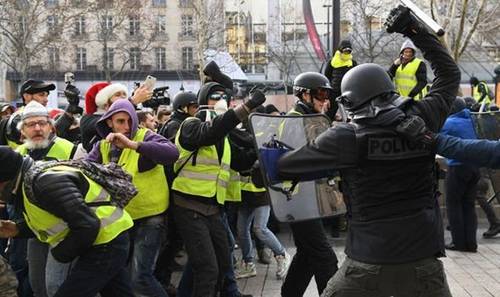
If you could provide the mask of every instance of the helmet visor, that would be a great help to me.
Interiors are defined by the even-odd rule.
[[[319,88],[314,90],[313,91],[312,89],[311,94],[316,100],[323,101],[329,100],[332,96],[332,90],[330,89],[323,88]]]

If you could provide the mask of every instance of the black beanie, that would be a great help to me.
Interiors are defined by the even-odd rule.
[[[8,181],[14,179],[19,170],[22,166],[23,158],[20,154],[16,152],[7,146],[0,146],[0,182]]]

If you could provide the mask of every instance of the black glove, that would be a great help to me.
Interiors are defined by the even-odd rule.
[[[83,114],[83,108],[77,105],[73,105],[71,104],[66,107],[65,111],[70,114]]]
[[[249,108],[250,110],[254,109],[260,105],[262,105],[266,100],[266,98],[263,92],[258,89],[256,89],[253,93],[250,100],[248,100],[245,104],[245,106]]]
[[[422,23],[412,14],[410,9],[400,4],[397,8],[392,9],[384,24],[388,33],[396,32],[401,33],[406,36],[412,36],[426,30]]]
[[[252,182],[256,187],[260,188],[265,187],[265,185],[260,167],[259,161],[257,160],[253,165],[251,169],[251,176]]]
[[[428,146],[432,146],[435,142],[436,134],[431,131],[427,129],[426,125],[423,119],[418,116],[407,116],[397,127],[396,125],[396,130],[399,134],[407,139],[412,142],[417,143],[422,143]]]
[[[64,92],[65,97],[66,97],[69,104],[78,106],[80,100],[79,93],[80,95],[80,90],[75,86],[71,84],[68,84]]]

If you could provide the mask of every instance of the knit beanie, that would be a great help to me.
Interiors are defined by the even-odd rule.
[[[96,96],[99,91],[111,84],[104,82],[99,82],[94,84],[87,90],[87,91],[85,95],[85,110],[86,114],[92,114],[96,112],[97,111]]]
[[[21,116],[21,120],[23,120],[23,121],[28,118],[33,117],[42,116],[47,117],[49,116],[47,108],[41,104],[36,101],[32,100],[25,106],[22,112]]]
[[[100,90],[97,94],[95,100],[97,106],[99,107],[103,107],[114,94],[121,91],[126,93],[128,97],[128,90],[126,86],[122,84],[118,83],[114,83],[107,86]]]
[[[0,167],[0,182],[8,181],[14,179],[16,175],[21,167],[23,162],[23,157],[18,153],[14,151],[8,146],[0,146],[0,164],[3,164]]]

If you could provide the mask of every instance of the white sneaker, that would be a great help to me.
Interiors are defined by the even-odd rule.
[[[245,263],[243,260],[241,263],[235,271],[235,275],[236,279],[247,278],[252,277],[257,275],[256,268],[255,264],[252,262]]]
[[[287,272],[291,262],[291,258],[289,254],[285,251],[285,255],[278,255],[275,257],[277,262],[277,267],[276,276],[278,280],[280,280],[285,279]]]

